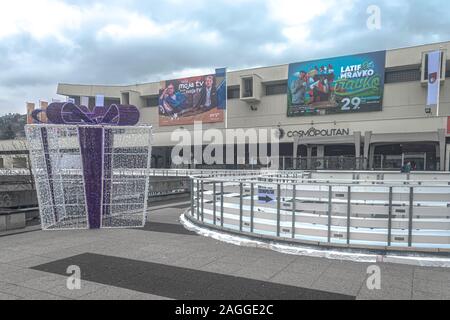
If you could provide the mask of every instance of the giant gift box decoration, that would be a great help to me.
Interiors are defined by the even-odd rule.
[[[139,120],[139,110],[134,106],[113,104],[109,108],[95,107],[93,111],[84,106],[78,106],[71,102],[50,104],[46,110],[34,110],[33,117],[38,124],[26,125],[26,132],[39,204],[42,230],[115,228],[126,227],[141,227],[145,224],[147,208],[152,131],[151,126],[136,126]],[[40,115],[45,112],[48,120],[47,124],[39,123]]]

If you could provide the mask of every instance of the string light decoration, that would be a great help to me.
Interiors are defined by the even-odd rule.
[[[140,114],[136,106],[126,105],[112,105],[108,108],[96,107],[92,112],[86,107],[68,103],[51,103],[46,110],[35,110],[32,116],[37,124],[26,125],[26,133],[38,199],[42,230],[51,230],[117,228],[140,227],[144,226],[146,219],[151,158],[152,126],[137,126]],[[49,122],[45,124],[40,122],[42,112],[46,113]]]

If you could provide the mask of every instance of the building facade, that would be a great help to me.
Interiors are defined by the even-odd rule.
[[[223,132],[231,129],[264,128],[271,129],[278,128],[280,132],[279,154],[283,168],[312,169],[398,170],[406,162],[411,160],[416,170],[435,171],[449,170],[450,158],[450,136],[448,125],[450,113],[450,62],[449,58],[450,42],[432,44],[386,51],[383,98],[381,111],[294,117],[288,117],[287,112],[288,64],[229,72],[227,74],[227,106],[226,121],[219,123],[203,123],[203,129],[215,128]],[[123,86],[59,84],[57,93],[74,99],[79,104],[81,97],[89,97],[90,108],[94,106],[96,94],[105,95],[105,105],[114,103],[131,104],[136,105],[141,111],[141,122],[153,125],[154,131],[153,167],[171,167],[171,151],[176,142],[171,137],[172,132],[180,127],[159,126],[159,106],[160,82]],[[426,110],[427,92],[427,54],[435,50],[443,51],[439,114],[434,109]],[[194,125],[186,125],[181,128],[193,131]],[[252,160],[247,158],[245,161],[248,165]]]

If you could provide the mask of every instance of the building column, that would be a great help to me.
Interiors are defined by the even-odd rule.
[[[369,165],[368,170],[373,170],[374,164],[374,154],[375,146],[373,143],[371,146],[370,144],[369,151]]]
[[[364,165],[363,169],[366,170],[368,170],[369,149],[370,148],[372,132],[370,131],[366,131],[364,135]]]
[[[325,167],[325,162],[323,158],[324,158],[325,154],[325,149],[324,151],[325,146],[323,145],[317,145],[317,158],[322,158],[321,165],[317,168],[320,169],[324,169]]]
[[[293,169],[296,169],[297,168],[297,164],[296,160],[298,151],[298,142],[296,138],[294,138],[293,147]]]
[[[355,151],[356,170],[361,170],[362,164],[360,157],[361,159],[361,151],[360,153],[361,147],[361,132],[357,131],[358,132],[354,132],[354,137]]]
[[[440,166],[440,171],[445,171],[445,167],[446,159],[445,160],[446,154],[446,136],[445,129],[438,129],[439,148]]]
[[[446,157],[445,166],[445,171],[450,171],[449,158],[447,158],[448,154],[448,150],[449,148],[450,147],[446,146],[446,150],[445,153]]]
[[[307,169],[310,170],[311,170],[312,164],[312,147],[314,146],[310,145],[307,145]]]
[[[323,145],[317,145],[317,156],[318,158],[322,158],[324,157],[325,149],[324,151],[325,146]]]

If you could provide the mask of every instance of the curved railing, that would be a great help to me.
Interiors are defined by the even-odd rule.
[[[232,176],[223,176],[212,173],[191,177],[191,210],[185,215],[191,222],[216,229],[260,238],[329,246],[391,250],[434,251],[450,252],[450,188],[448,175],[427,175],[427,180],[412,179],[408,175],[389,173],[389,179],[361,179],[361,174],[373,178],[374,172],[361,173],[358,180],[351,179],[354,173],[349,176],[330,177],[330,173],[314,177],[299,171],[287,172],[260,171],[258,176],[253,172]]]
[[[326,170],[320,171],[298,170],[287,170],[279,171],[262,169],[260,170],[251,170],[197,169],[154,169],[142,170],[134,168],[135,169],[114,169],[119,174],[147,174],[151,176],[243,176],[254,175],[277,176],[281,178],[301,178],[308,179],[312,181],[332,181],[353,182],[355,183],[367,181],[375,183],[379,183],[383,181],[398,181],[403,183],[407,183],[414,181],[425,183],[431,182],[448,183],[450,186],[450,172],[414,171],[410,173],[401,173],[393,171],[332,171]],[[4,169],[0,168],[0,176],[19,176],[30,175],[30,169]],[[77,169],[73,170],[67,169],[67,174],[77,173]]]

